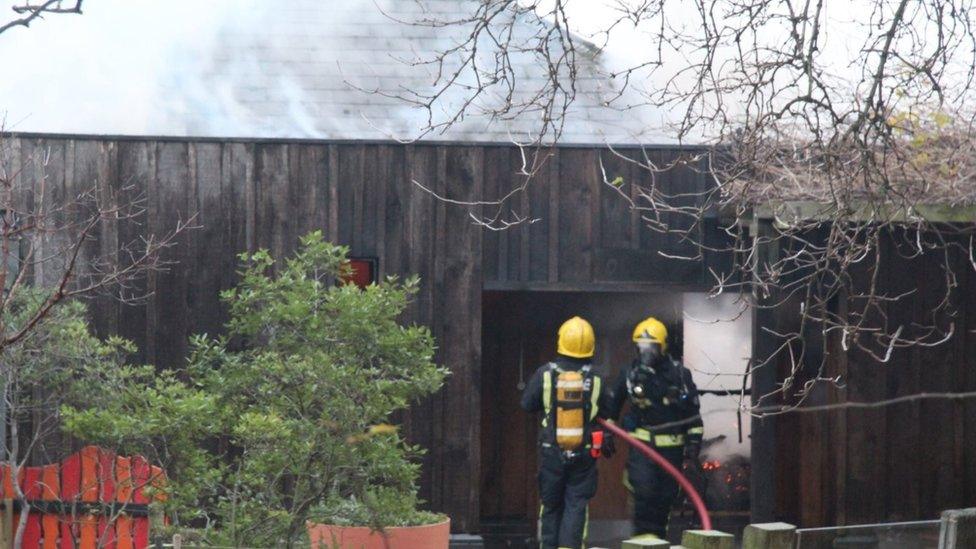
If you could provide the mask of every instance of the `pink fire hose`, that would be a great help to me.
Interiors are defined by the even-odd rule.
[[[642,453],[657,464],[675,479],[690,499],[701,522],[702,530],[712,530],[711,520],[705,505],[700,495],[688,479],[666,459],[647,445],[635,438],[624,430],[613,423],[607,421],[602,418],[596,420],[607,429],[624,440],[631,446]]]

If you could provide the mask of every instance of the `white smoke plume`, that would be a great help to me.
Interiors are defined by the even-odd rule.
[[[169,97],[161,91],[161,79],[174,72],[192,72],[200,59],[210,55],[214,47],[212,31],[226,15],[225,7],[233,4],[228,0],[197,2],[191,0],[145,1],[119,0],[96,0],[85,3],[84,15],[49,16],[33,23],[30,28],[16,28],[4,34],[0,42],[3,71],[0,81],[0,112],[5,112],[6,130],[107,134],[174,133],[180,124],[166,114],[178,108],[182,98]],[[4,0],[0,5],[0,13],[8,13],[14,2]]]
[[[752,316],[744,297],[724,293],[714,299],[703,293],[685,293],[683,303],[684,362],[692,371],[697,386],[701,389],[728,391],[729,395],[705,395],[700,398],[706,439],[723,436],[723,440],[707,447],[706,457],[721,460],[731,455],[750,456],[749,436],[751,419],[748,414],[741,415],[742,443],[739,442],[739,417],[734,411],[740,404],[739,392],[743,385],[743,377],[751,356],[752,334]],[[745,396],[745,403],[749,404],[749,397]]]
[[[371,91],[409,95],[409,91],[430,92],[437,67],[413,64],[453,45],[463,29],[419,27],[397,23],[425,17],[458,18],[472,0],[417,2],[402,0],[353,0],[341,2],[290,0],[286,3],[250,0],[88,0],[82,16],[51,16],[27,29],[15,29],[0,38],[0,53],[4,69],[0,84],[0,112],[6,113],[7,130],[58,133],[235,137],[284,137],[358,139],[413,138],[428,122],[424,109]],[[610,85],[597,64],[588,63],[580,79],[581,96],[571,110],[564,137],[566,141],[600,143],[605,141],[634,142],[640,134],[661,127],[660,120],[602,108],[600,98]],[[442,134],[434,133],[429,138],[471,141],[505,141],[533,136],[538,121],[529,116],[500,121],[472,114]],[[468,93],[461,85],[447,92],[433,113],[436,119],[449,118]],[[519,69],[524,93],[531,93],[545,70],[528,57]],[[0,0],[0,13],[10,9],[11,0]]]

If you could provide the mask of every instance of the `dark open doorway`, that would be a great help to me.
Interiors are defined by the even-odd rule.
[[[501,535],[513,541],[533,536],[539,507],[536,480],[538,418],[523,412],[519,406],[522,385],[538,366],[554,358],[557,329],[562,322],[576,314],[591,322],[598,338],[594,363],[609,383],[615,378],[619,370],[632,357],[631,330],[636,322],[652,313],[673,327],[680,327],[682,294],[676,293],[485,292],[483,296],[482,349],[482,449],[481,502],[482,530],[489,535]],[[601,460],[599,490],[590,507],[592,542],[604,531],[626,529],[629,523],[628,497],[621,480],[625,457],[621,455],[611,460]],[[681,342],[675,342],[674,349],[681,349]]]

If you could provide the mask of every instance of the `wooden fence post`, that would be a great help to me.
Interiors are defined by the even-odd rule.
[[[939,544],[939,549],[967,549],[976,546],[976,508],[970,508],[959,510],[947,510],[942,513]]]
[[[682,536],[682,546],[688,549],[734,549],[734,536],[730,534],[714,530],[685,530]]]
[[[793,549],[795,542],[795,535],[796,527],[787,523],[778,522],[774,523],[753,524],[746,526],[743,537],[742,549]]]
[[[0,517],[0,543],[3,549],[13,547],[14,534],[13,519],[13,499],[5,498],[3,501],[2,517]]]

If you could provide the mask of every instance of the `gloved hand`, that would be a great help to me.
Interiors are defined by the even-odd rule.
[[[699,460],[701,451],[701,444],[698,442],[690,442],[685,445],[684,452],[684,458],[692,463],[696,466],[700,464]]]
[[[602,451],[602,455],[606,458],[612,458],[615,453],[615,438],[613,433],[609,431],[605,431],[604,436]]]

